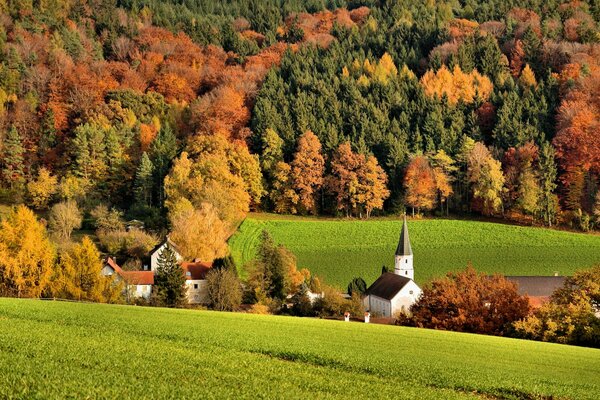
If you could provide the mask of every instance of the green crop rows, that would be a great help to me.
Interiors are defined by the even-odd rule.
[[[343,398],[446,399],[471,397],[486,398],[535,398],[539,395],[578,399],[594,398],[600,391],[600,350],[485,336],[399,327],[325,320],[229,313],[9,299],[0,299],[0,398],[120,398]]]
[[[600,236],[544,229],[474,221],[437,219],[409,221],[410,236],[414,253],[415,280],[420,283],[449,271],[464,268],[469,262],[480,271],[510,275],[551,275],[557,272],[562,275],[572,274],[575,270],[592,266],[600,263]],[[382,264],[393,268],[393,258],[401,227],[401,220],[346,221],[342,220],[278,219],[272,215],[262,216],[258,215],[245,220],[238,231],[230,240],[232,252],[237,262],[242,265],[254,256],[260,233],[264,229],[268,230],[277,242],[285,245],[297,256],[299,267],[304,267],[324,278],[326,282],[344,288],[353,277],[361,276],[370,284],[380,273]]]

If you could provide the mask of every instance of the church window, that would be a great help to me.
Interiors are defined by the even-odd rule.
[[[411,289],[409,292],[410,295],[413,295],[413,291]]]
[[[198,289],[198,284],[194,284],[194,289]]]
[[[408,263],[408,259],[407,260],[406,258],[405,263]]]

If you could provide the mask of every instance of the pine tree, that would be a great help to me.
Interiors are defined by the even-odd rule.
[[[2,176],[5,182],[13,189],[23,184],[25,179],[24,172],[24,150],[21,137],[16,128],[13,125],[8,132],[4,142],[4,147],[2,156]]]
[[[153,164],[145,151],[142,155],[140,163],[137,170],[134,185],[134,189],[135,201],[138,205],[151,206],[152,202],[153,174]]]
[[[165,199],[164,186],[164,180],[169,171],[173,160],[177,155],[177,140],[169,124],[165,122],[152,144],[150,150],[150,155],[154,169],[154,186],[156,194],[156,199],[158,206],[162,207]]]
[[[174,251],[168,243],[161,252],[158,259],[158,265],[155,274],[155,283],[154,287],[156,291],[156,297],[159,302],[169,307],[176,307],[181,305],[185,302],[186,296],[186,278],[182,269],[178,262]]]
[[[544,220],[548,226],[551,226],[555,219],[556,211],[558,204],[557,198],[554,192],[557,186],[556,182],[557,172],[557,168],[555,162],[555,158],[554,149],[550,143],[546,142],[542,144],[538,162],[540,178],[541,194],[541,212]]]

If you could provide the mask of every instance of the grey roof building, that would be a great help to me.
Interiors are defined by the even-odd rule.
[[[506,276],[506,279],[517,284],[517,287],[519,295],[527,295],[531,297],[549,297],[557,289],[563,286],[566,278],[565,276]]]

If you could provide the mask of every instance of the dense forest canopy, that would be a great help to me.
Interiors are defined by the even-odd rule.
[[[587,230],[600,218],[598,175],[600,171],[600,32],[600,1],[413,1],[154,0],[7,0],[0,2],[0,203],[23,203],[44,213],[57,204],[68,204],[82,213],[84,226],[99,228],[106,216],[118,228],[124,218],[141,220],[147,229],[159,233],[169,230],[184,239],[193,220],[195,233],[207,229],[215,233],[215,243],[207,249],[193,249],[212,258],[228,253],[223,243],[250,209],[289,213],[367,216],[406,210],[485,214],[552,224],[560,221]]]

